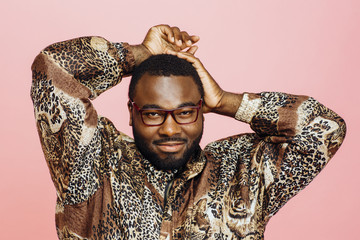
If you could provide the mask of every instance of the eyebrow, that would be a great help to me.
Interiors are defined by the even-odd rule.
[[[162,108],[158,105],[154,104],[146,104],[140,109],[160,109]]]
[[[154,104],[146,104],[140,109],[160,109],[167,110],[162,108],[158,105]],[[178,108],[189,106],[194,106],[198,105],[193,103],[193,102],[186,102],[182,103],[175,108],[175,109]]]
[[[192,102],[186,102],[181,104],[177,107],[179,108],[180,107],[192,106],[194,106],[198,105]]]

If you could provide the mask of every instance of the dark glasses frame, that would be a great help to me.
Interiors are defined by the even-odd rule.
[[[164,109],[156,108],[140,109],[138,105],[134,102],[130,100],[129,101],[134,108],[140,113],[141,119],[144,125],[149,126],[159,126],[163,124],[167,118],[168,114],[170,114],[176,123],[180,125],[184,125],[193,123],[197,121],[199,113],[199,111],[202,106],[203,101],[201,98],[200,100],[196,106],[186,106],[168,110]],[[196,109],[197,113],[196,112],[196,117],[193,121],[185,123],[182,123],[178,122],[174,114],[174,111],[182,109],[184,109],[185,108]],[[165,114],[164,118],[162,122],[158,124],[146,124],[143,118],[143,114],[141,114],[145,111],[149,111],[150,110],[154,110],[164,112]]]

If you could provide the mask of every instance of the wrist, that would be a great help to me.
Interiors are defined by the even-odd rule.
[[[214,112],[219,114],[228,116],[233,117],[235,117],[235,115],[242,101],[243,95],[244,94],[237,94],[229,92],[223,91],[221,99],[217,107],[212,110]]]
[[[138,44],[140,45],[131,45],[130,47],[134,57],[135,61],[135,66],[137,66],[139,65],[145,60],[152,55],[150,51],[142,44]]]

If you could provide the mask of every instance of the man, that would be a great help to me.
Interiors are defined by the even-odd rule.
[[[194,45],[200,38],[191,36],[175,27],[160,25],[150,29],[142,45],[132,46],[125,43],[112,43],[100,37],[79,38],[54,44],[44,49],[36,58],[33,64],[33,82],[31,94],[34,104],[37,125],[43,149],[57,193],[56,222],[59,239],[262,239],[267,222],[286,202],[309,183],[322,169],[340,146],[345,135],[345,123],[339,116],[312,98],[279,93],[235,94],[222,90],[206,70],[198,59],[193,56],[198,48]],[[117,130],[108,119],[98,116],[89,101],[120,82],[122,76],[133,73],[130,85],[128,107],[135,141]],[[202,151],[198,145],[203,131],[203,114],[208,112],[222,114],[250,124],[255,133],[237,135],[211,143]]]

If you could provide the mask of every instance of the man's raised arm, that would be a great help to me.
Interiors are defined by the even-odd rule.
[[[264,216],[266,221],[274,214],[291,198],[307,185],[322,170],[338,149],[344,140],[346,129],[345,121],[334,112],[309,96],[299,96],[274,92],[266,92],[259,94],[246,93],[238,94],[223,91],[206,70],[200,61],[191,54],[167,51],[191,62],[198,72],[204,86],[204,111],[217,113],[233,117],[238,120],[248,123],[255,132],[254,138],[259,139],[259,143],[255,148],[253,153],[255,165],[259,164],[259,170],[264,180],[264,197],[262,205],[265,212]]]
[[[90,100],[119,83],[124,75],[131,74],[133,67],[139,64],[150,55],[163,53],[169,49],[176,51],[187,50],[193,54],[198,47],[192,45],[200,39],[181,31],[176,27],[170,27],[166,25],[159,25],[150,29],[142,44],[132,46],[126,43],[112,43],[101,37],[83,37],[53,44],[44,49],[35,59],[32,66],[33,79],[31,91],[37,127],[45,157],[60,200],[70,203],[78,202],[82,199],[76,199],[79,191],[88,197],[96,190],[89,186],[99,186],[92,181],[98,178],[94,175],[102,176],[98,169],[101,163],[102,149],[97,113],[93,107]],[[69,187],[70,179],[77,174],[77,180],[73,187]]]

